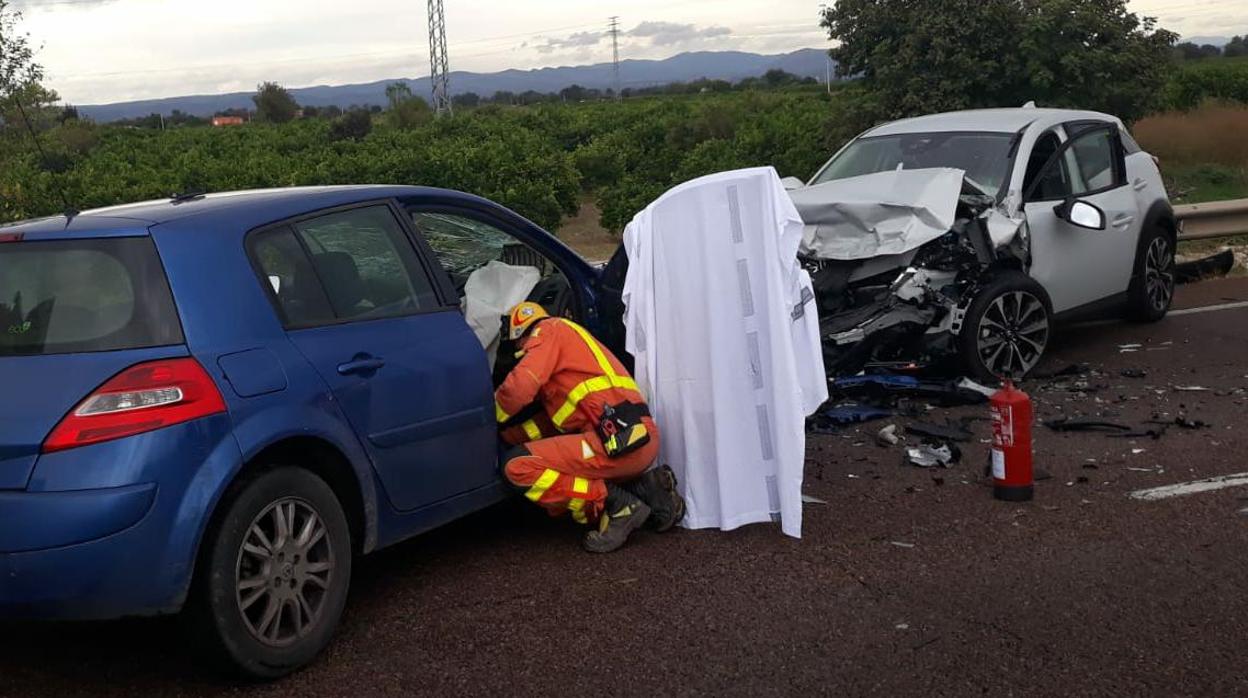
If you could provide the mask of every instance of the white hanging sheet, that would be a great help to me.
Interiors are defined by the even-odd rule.
[[[635,377],[648,401],[660,429],[660,461],[673,467],[688,505],[685,527],[730,529],[779,517],[784,533],[800,538],[802,506],[801,489],[805,450],[804,419],[828,398],[811,280],[795,259],[803,223],[774,170],[769,167],[721,173],[693,180],[667,192],[635,217],[623,233],[629,268],[624,287],[626,346],[636,359]]]

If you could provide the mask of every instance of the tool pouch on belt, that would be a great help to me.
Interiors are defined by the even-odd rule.
[[[651,415],[646,405],[629,402],[625,402],[605,407],[596,427],[596,431],[603,445],[607,457],[617,457],[631,452],[648,443],[651,437],[647,427],[642,423],[642,418]]]

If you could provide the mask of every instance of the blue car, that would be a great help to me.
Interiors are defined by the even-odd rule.
[[[577,319],[618,349],[620,333],[618,285],[541,228],[497,204],[463,193],[422,187],[356,186],[239,192],[138,203],[0,227],[0,619],[99,619],[187,612],[205,643],[231,666],[253,677],[275,678],[308,662],[328,643],[344,609],[353,559],[493,504],[509,494],[499,472],[490,359],[460,308],[470,273],[494,260],[538,268],[540,279],[529,297],[558,314]]]

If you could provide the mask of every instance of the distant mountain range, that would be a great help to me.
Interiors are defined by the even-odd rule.
[[[663,60],[624,60],[620,62],[620,82],[626,88],[638,88],[707,78],[734,81],[756,76],[777,68],[799,76],[824,78],[829,59],[824,49],[802,49],[790,53],[769,55],[732,51],[682,53]],[[605,89],[614,86],[612,63],[481,73],[454,71],[448,76],[452,94],[472,92],[488,97],[501,90],[519,93],[531,90],[543,93],[556,92],[574,84],[589,88]],[[252,108],[251,91],[216,95],[196,95],[98,105],[79,105],[79,112],[99,122],[140,117],[155,113],[168,114],[176,109],[192,115],[207,116],[232,108]],[[299,104],[309,106],[340,106],[385,104],[385,87],[395,82],[407,82],[415,94],[423,97],[429,93],[428,77],[414,79],[396,78],[361,84],[294,88],[290,91]]]

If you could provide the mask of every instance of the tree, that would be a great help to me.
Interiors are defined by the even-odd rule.
[[[414,96],[406,82],[394,82],[387,86],[385,92],[388,104],[387,117],[392,126],[401,129],[408,129],[417,127],[427,123],[433,118],[432,110],[424,100]]]
[[[1209,44],[1198,45],[1192,42],[1182,42],[1174,46],[1174,52],[1176,56],[1183,60],[1195,60],[1218,57],[1222,55],[1222,49],[1216,46]]]
[[[560,99],[566,102],[580,102],[586,99],[588,92],[583,86],[575,84],[566,87],[558,92]]]
[[[780,69],[769,69],[763,76],[762,80],[765,85],[770,88],[775,88],[794,83],[798,81],[797,76]]]
[[[1014,106],[1033,100],[1042,105],[1101,109],[1131,121],[1158,107],[1176,34],[1156,27],[1155,19],[1128,12],[1125,0],[840,0],[823,11],[821,24],[838,46],[830,50],[840,77],[859,77],[881,112],[877,117],[888,118],[977,107]]]
[[[335,120],[330,129],[330,139],[335,140],[361,140],[368,136],[372,128],[372,117],[366,109],[351,109]]]
[[[41,65],[34,61],[34,51],[30,48],[28,34],[18,32],[17,25],[21,17],[21,12],[10,8],[7,0],[0,0],[0,99],[8,99],[18,90],[38,83],[43,77],[43,70]]]
[[[395,82],[388,85],[385,89],[385,93],[390,110],[396,110],[401,104],[413,96],[409,85],[405,82]]]
[[[456,94],[452,96],[452,102],[454,106],[461,107],[472,108],[476,107],[481,103],[482,99],[476,92],[466,92],[464,93]]]
[[[1181,42],[1174,46],[1174,55],[1181,60],[1190,60],[1197,59],[1201,57],[1200,47],[1196,44],[1192,42]]]
[[[278,123],[285,123],[291,121],[297,117],[299,110],[299,106],[288,90],[274,82],[265,82],[257,86],[257,92],[252,98],[256,108],[256,119],[263,122]]]
[[[1230,40],[1223,48],[1222,52],[1224,57],[1236,57],[1248,55],[1248,36],[1233,36]]]

